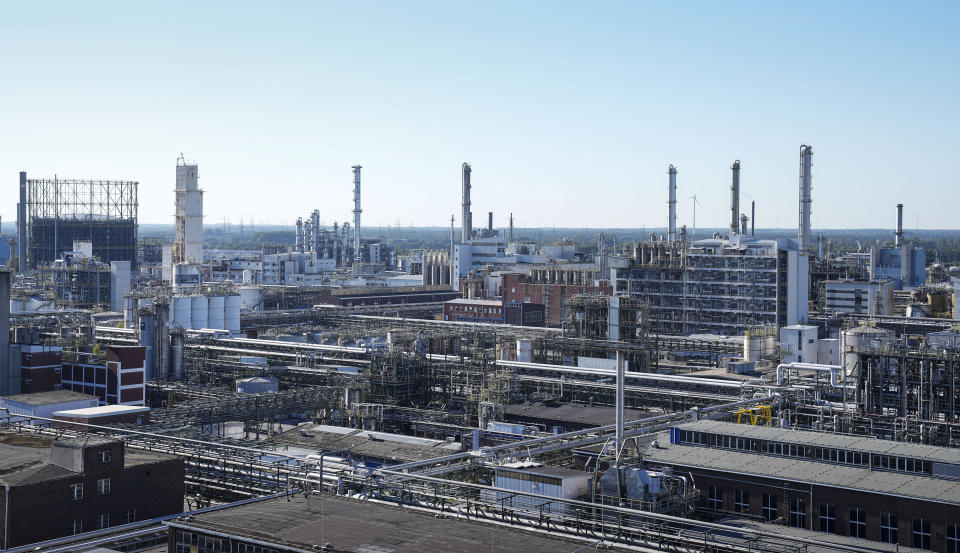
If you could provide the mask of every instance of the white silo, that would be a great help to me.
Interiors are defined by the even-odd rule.
[[[225,300],[224,296],[210,296],[208,299],[208,312],[207,327],[214,329],[221,329],[225,328],[225,324],[224,320],[225,316]]]
[[[171,298],[171,307],[170,314],[171,328],[181,327],[187,329],[191,328],[191,298],[188,296],[175,296]]]
[[[190,328],[195,329],[199,329],[208,328],[208,308],[209,302],[207,296],[198,295],[191,298],[191,324]]]
[[[240,305],[241,301],[239,295],[228,295],[225,299],[225,328],[232,333],[240,333]]]
[[[840,332],[840,360],[846,374],[852,374],[859,360],[857,353],[892,344],[894,340],[894,335],[892,331],[871,326],[857,326]]]

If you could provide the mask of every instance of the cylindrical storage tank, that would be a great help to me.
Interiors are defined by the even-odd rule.
[[[242,281],[244,284],[248,284],[253,282],[253,274],[254,274],[252,270],[247,269],[242,271]]]
[[[533,362],[533,342],[529,339],[517,339],[517,361],[522,362]]]
[[[182,380],[184,376],[185,356],[185,350],[184,346],[185,338],[184,334],[180,332],[175,332],[170,334],[171,354],[170,365],[173,378],[178,381]]]
[[[197,329],[209,328],[208,323],[208,308],[209,302],[207,296],[193,296],[191,299],[191,324],[190,328]]]
[[[759,361],[762,357],[762,352],[764,335],[756,333],[751,333],[747,332],[744,337],[744,361],[749,362],[754,362]]]
[[[156,374],[155,361],[156,333],[157,321],[155,315],[149,313],[144,311],[140,313],[139,322],[140,338],[139,345],[145,347],[144,370],[144,376],[145,380],[150,380],[157,379],[159,375]]]
[[[893,332],[888,330],[869,326],[857,326],[841,332],[840,343],[840,351],[841,363],[846,374],[852,374],[858,364],[859,356],[855,354],[871,348],[876,348],[891,344],[895,341]]]
[[[192,305],[190,296],[176,296],[171,298],[171,328],[175,328],[179,327],[187,329],[191,328],[191,313]]]
[[[431,280],[434,285],[438,285],[441,284],[441,266],[435,263],[432,267],[433,275]]]
[[[233,333],[240,333],[240,305],[241,301],[239,295],[229,295],[225,297],[225,313],[224,328]]]
[[[225,326],[225,296],[210,296],[208,299],[208,314],[207,327],[214,329],[223,329]]]
[[[259,311],[262,306],[262,294],[260,288],[256,287],[241,287],[239,290],[240,304],[241,310],[252,311]]]
[[[427,260],[427,258],[424,258],[422,266],[423,285],[426,286],[432,285],[432,270],[431,266]]]
[[[274,393],[278,392],[278,379],[271,377],[250,377],[236,380],[236,389],[237,393],[255,394]]]

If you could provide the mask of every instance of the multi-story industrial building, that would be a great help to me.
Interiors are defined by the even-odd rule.
[[[105,355],[81,354],[72,353],[62,366],[62,389],[74,391],[96,396],[99,400],[100,405],[144,405],[145,397],[145,372],[144,365],[146,348],[142,346],[114,346],[107,349]]]
[[[823,282],[824,290],[824,301],[823,310],[829,313],[845,313],[864,314],[878,316],[887,316],[893,314],[893,283],[888,281],[879,282],[871,281],[839,281],[831,280]]]
[[[184,482],[184,459],[155,453],[125,451],[124,442],[89,436],[82,438],[51,441],[40,436],[20,436],[10,444],[0,436],[0,482],[5,488],[4,500],[0,502],[0,545],[5,549],[55,538],[92,531],[181,512],[183,508]]]
[[[808,277],[809,257],[801,252],[793,240],[764,240],[742,235],[735,235],[729,239],[719,238],[700,240],[688,245],[681,243],[650,242],[638,245],[629,263],[611,269],[616,294],[630,297],[649,304],[650,329],[659,333],[683,335],[696,333],[739,334],[749,327],[767,325],[785,326],[806,321],[808,314]]]
[[[545,325],[554,327],[560,326],[563,321],[565,305],[570,298],[579,294],[608,296],[613,294],[613,288],[607,279],[608,275],[601,274],[599,266],[592,263],[561,263],[531,265],[517,269],[527,269],[527,273],[517,272],[505,272],[501,274],[500,292],[506,302],[522,302],[540,304],[544,306]]]

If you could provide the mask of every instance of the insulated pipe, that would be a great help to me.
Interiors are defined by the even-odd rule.
[[[808,371],[829,373],[830,377],[830,385],[835,388],[840,388],[847,391],[856,391],[856,386],[843,383],[844,378],[843,367],[839,365],[829,365],[797,362],[795,363],[781,364],[776,368],[777,382],[777,386],[783,386],[786,373],[791,369]]]
[[[730,205],[731,215],[729,232],[731,236],[740,233],[740,212],[739,208],[740,192],[740,161],[736,159],[731,166],[732,174]]]
[[[676,240],[676,205],[677,201],[676,194],[676,179],[677,171],[675,167],[671,164],[668,169],[669,180],[668,181],[668,239],[671,243]]]

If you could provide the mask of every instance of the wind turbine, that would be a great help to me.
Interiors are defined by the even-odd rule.
[[[693,214],[692,231],[692,235],[695,235],[696,231],[696,206],[700,203],[697,199],[697,195],[696,194],[699,189],[700,184],[700,180],[698,178],[693,195],[687,198],[693,200]]]

